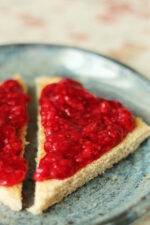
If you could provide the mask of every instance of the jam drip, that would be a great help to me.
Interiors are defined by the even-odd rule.
[[[117,145],[125,138],[127,134],[133,130],[135,126],[135,122],[131,112],[125,108],[122,104],[117,101],[104,99],[96,96],[89,92],[78,82],[66,78],[61,80],[56,84],[48,84],[43,90],[39,101],[40,107],[40,112],[45,134],[45,142],[44,147],[46,154],[41,160],[37,169],[34,175],[34,180],[39,181],[43,181],[49,179],[63,179],[71,176],[91,162],[97,159],[107,152],[113,147]]]
[[[26,124],[28,120],[27,109],[27,104],[31,99],[24,93],[21,85],[15,80],[10,80],[3,82],[0,86],[0,186],[11,186],[17,184],[21,182],[25,179],[27,172],[28,168],[27,163],[21,156],[23,148],[21,139],[20,135],[23,128]]]

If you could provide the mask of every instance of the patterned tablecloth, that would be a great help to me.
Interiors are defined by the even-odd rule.
[[[73,45],[95,50],[120,60],[140,71],[144,75],[150,78],[150,0],[43,0],[0,0],[0,44],[30,42],[38,42]],[[150,217],[148,217],[144,220],[137,224],[139,225],[150,225]]]

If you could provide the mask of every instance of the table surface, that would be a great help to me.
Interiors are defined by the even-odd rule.
[[[0,44],[15,43],[43,43],[66,44],[91,49],[115,58],[131,66],[142,73],[145,76],[150,79],[150,4],[150,0],[70,0],[21,0],[0,0]],[[150,215],[136,224],[137,225],[150,225]]]

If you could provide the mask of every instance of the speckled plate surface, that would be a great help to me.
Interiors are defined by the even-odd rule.
[[[98,54],[80,49],[60,46],[44,45],[32,45],[9,45],[0,47],[0,79],[3,80],[8,78],[17,73],[21,74],[24,79],[27,83],[29,88],[29,92],[32,96],[32,104],[29,109],[31,117],[29,125],[27,138],[30,142],[27,148],[25,157],[26,157],[32,170],[29,173],[23,189],[23,199],[24,210],[19,213],[15,213],[4,206],[0,204],[0,224],[23,225],[30,224],[35,225],[57,225],[76,224],[85,225],[97,224],[101,225],[108,224],[126,225],[132,223],[147,213],[150,209],[150,139],[146,140],[140,147],[137,152],[121,162],[106,172],[103,176],[99,176],[77,191],[66,198],[60,203],[47,210],[46,212],[38,216],[33,216],[24,209],[32,204],[33,198],[34,185],[32,179],[33,170],[35,165],[33,157],[35,157],[36,151],[36,105],[34,79],[43,74],[49,75],[53,74],[61,76],[68,76],[80,80],[86,87],[97,95],[99,95],[110,98],[115,98],[119,100],[132,110],[135,114],[142,117],[146,122],[150,124],[150,83],[133,70],[117,62]]]

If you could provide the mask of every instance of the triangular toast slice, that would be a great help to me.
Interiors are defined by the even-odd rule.
[[[103,155],[98,159],[89,164],[77,172],[72,176],[68,178],[61,180],[56,179],[52,179],[40,182],[36,182],[35,187],[35,197],[34,204],[31,208],[27,209],[34,214],[38,214],[45,210],[49,207],[56,203],[60,202],[64,197],[70,194],[89,181],[99,175],[104,173],[106,169],[111,168],[114,164],[127,157],[129,154],[134,152],[138,147],[150,134],[150,127],[139,118],[135,118],[136,126],[133,131],[126,136],[121,143],[114,147],[108,152]],[[37,167],[40,160],[45,154],[44,145],[45,139],[43,126],[41,124],[41,117],[39,112],[38,117],[38,144],[37,163]],[[37,95],[39,99],[42,89],[49,84],[56,83],[61,79],[59,78],[42,77],[37,79]]]
[[[10,208],[15,211],[18,211],[22,209],[22,183],[11,186],[0,186],[0,202],[4,204]],[[23,149],[21,153],[22,157],[23,157],[25,146],[27,145],[26,138],[27,125],[26,125],[22,127],[22,128],[19,132],[20,140],[22,141]],[[21,84],[23,92],[26,93],[27,93],[27,89],[23,81],[20,76],[15,76],[14,79],[18,81]]]

